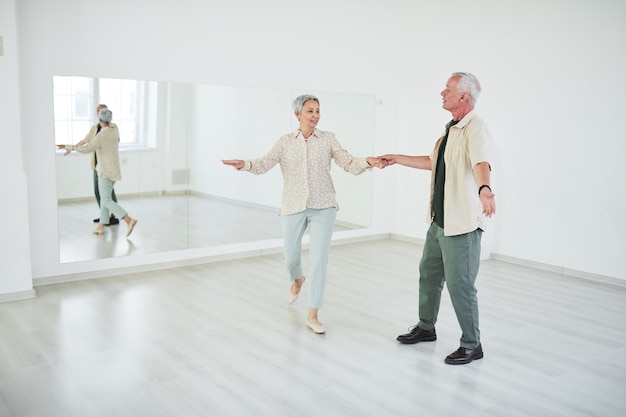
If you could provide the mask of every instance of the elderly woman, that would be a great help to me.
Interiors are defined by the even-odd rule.
[[[325,334],[325,327],[318,319],[318,311],[323,301],[330,244],[338,207],[333,182],[330,174],[331,160],[347,172],[358,175],[375,166],[382,168],[386,164],[384,160],[373,157],[357,158],[350,155],[340,144],[333,133],[316,129],[320,117],[319,99],[311,95],[303,95],[296,98],[293,103],[294,114],[299,121],[299,129],[280,138],[266,155],[260,158],[251,160],[222,160],[224,164],[232,166],[238,170],[247,171],[257,175],[265,173],[280,163],[284,181],[281,215],[283,228],[284,259],[291,284],[288,299],[289,304],[295,303],[305,280],[301,264],[301,241],[307,226],[310,234],[309,255],[310,265],[308,279],[310,284],[309,307],[306,325],[317,334]]]
[[[98,112],[99,122],[101,128],[100,132],[89,142],[82,145],[58,145],[59,148],[66,149],[66,155],[73,150],[84,153],[96,152],[97,162],[96,168],[98,175],[98,186],[101,198],[101,210],[99,223],[96,229],[92,230],[94,234],[100,235],[104,235],[104,226],[108,224],[112,214],[119,218],[124,220],[127,224],[127,237],[131,234],[137,222],[137,220],[129,216],[127,212],[116,202],[112,198],[112,192],[115,182],[121,180],[121,173],[118,150],[119,132],[116,125],[111,123],[112,117],[112,112],[107,108],[103,108]]]

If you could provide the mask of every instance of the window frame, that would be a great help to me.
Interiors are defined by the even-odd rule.
[[[55,144],[75,144],[84,138],[90,128],[98,122],[95,112],[98,105],[104,103],[113,113],[113,122],[120,128],[120,151],[126,150],[149,149],[154,148],[154,143],[148,136],[149,128],[151,120],[155,120],[156,115],[151,115],[154,107],[150,105],[152,100],[157,100],[156,83],[140,80],[67,76],[53,76],[53,82],[55,137]],[[118,94],[111,93],[112,84],[118,84],[119,88]],[[103,97],[103,87],[108,82],[109,88],[106,97]],[[135,88],[129,89],[123,89],[130,84]],[[81,88],[74,88],[76,83]],[[126,111],[121,110],[125,107]]]

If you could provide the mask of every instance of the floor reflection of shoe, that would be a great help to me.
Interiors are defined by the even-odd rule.
[[[103,235],[104,234],[104,230],[97,228],[93,230],[93,234],[99,235]]]
[[[128,224],[128,229],[126,237],[130,236],[134,228],[137,223],[137,220],[131,218],[131,219]]]
[[[118,225],[120,222],[121,221],[117,218],[113,216],[110,217],[110,221],[109,225]]]

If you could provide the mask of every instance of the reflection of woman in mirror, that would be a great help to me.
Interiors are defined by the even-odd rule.
[[[91,141],[80,146],[68,145],[57,145],[61,149],[66,149],[66,155],[73,150],[83,153],[95,152],[97,157],[98,187],[101,198],[100,217],[99,223],[97,228],[93,230],[93,234],[104,235],[104,226],[108,224],[112,214],[126,222],[128,226],[126,237],[130,235],[137,222],[137,220],[129,216],[127,212],[116,202],[112,198],[112,192],[115,182],[121,180],[121,173],[118,150],[119,132],[116,125],[111,123],[112,117],[112,112],[107,108],[103,108],[98,112],[99,122],[101,128],[100,132]]]
[[[330,173],[332,160],[347,172],[358,175],[375,166],[381,168],[385,166],[385,161],[374,157],[358,158],[351,156],[340,144],[333,133],[316,129],[320,116],[319,100],[311,95],[303,95],[296,98],[293,103],[294,114],[299,121],[299,129],[281,137],[266,155],[260,158],[251,160],[222,160],[224,164],[232,166],[238,170],[247,171],[257,175],[265,173],[276,165],[280,164],[284,182],[281,213],[283,226],[284,258],[291,284],[288,300],[289,305],[294,303],[298,297],[305,280],[301,264],[301,241],[307,226],[310,234],[308,280],[310,284],[309,303],[309,310],[306,323],[314,332],[320,334],[325,333],[325,328],[318,318],[318,311],[323,301],[330,244],[338,207],[333,183]]]
[[[100,212],[101,204],[101,199],[99,191],[98,182],[99,175],[96,168],[97,164],[97,155],[93,151],[91,161],[91,168],[93,172],[94,192],[99,210]],[[79,141],[76,146],[80,147],[86,143],[90,142],[100,131],[102,127],[100,123],[96,123],[89,131],[83,140]],[[112,213],[109,225],[114,225],[119,224],[119,220]],[[108,106],[104,104],[99,104],[96,108],[96,116],[100,110]],[[112,197],[113,201],[117,202],[115,191],[113,188],[112,193]],[[99,223],[99,218],[94,219],[94,223]],[[115,126],[115,123],[110,123],[110,126]],[[66,154],[70,152],[66,152]]]

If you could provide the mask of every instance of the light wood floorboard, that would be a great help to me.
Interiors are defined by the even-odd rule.
[[[446,291],[443,297],[435,342],[401,346],[394,338],[417,320],[417,269],[422,247],[390,239],[332,247],[325,303],[320,313],[328,334],[318,336],[305,327],[308,284],[294,306],[286,305],[288,285],[280,254],[40,287],[36,299],[0,304],[0,417],[228,416],[373,416],[621,417],[626,415],[626,304],[626,287],[599,283],[491,260],[482,262],[478,284],[484,359],[462,366],[447,366],[442,359],[458,347],[459,329]]]

